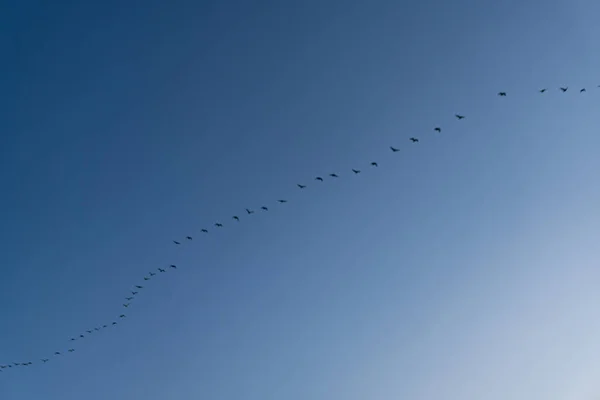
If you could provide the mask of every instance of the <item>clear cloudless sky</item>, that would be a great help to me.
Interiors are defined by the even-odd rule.
[[[21,1],[0,2],[0,364],[33,361],[33,366],[5,369],[0,375],[0,400],[140,399],[315,400],[411,399],[416,400],[591,400],[600,397],[600,35],[598,0],[248,1]],[[69,338],[117,319],[121,323],[71,343]],[[145,286],[127,310],[121,306],[135,283]],[[144,275],[170,264],[180,267],[143,282]]]

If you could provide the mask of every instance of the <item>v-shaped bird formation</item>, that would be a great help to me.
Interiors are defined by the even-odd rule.
[[[47,356],[43,356],[33,361],[29,360],[17,362],[0,362],[0,372],[4,372],[12,369],[29,367],[35,364],[45,365],[55,359],[75,352],[73,342],[82,343],[88,341],[91,337],[99,334],[104,330],[117,327],[119,323],[127,318],[127,314],[122,312],[114,314],[117,316],[113,320],[104,322],[94,327],[84,330],[68,339],[71,345],[59,351],[50,351]],[[221,221],[229,220],[233,224],[237,224],[254,214],[269,212],[270,208],[266,205],[261,205],[255,208],[244,208],[245,213],[234,214],[225,219],[215,221],[210,229],[206,227],[199,228],[199,232],[204,235],[209,234],[212,229],[223,229],[227,223]],[[129,310],[142,292],[146,290],[145,286],[140,284],[134,284],[123,299],[126,301],[122,304],[123,310]],[[177,270],[177,265],[171,264],[163,268],[159,267],[140,278],[145,282],[157,279],[164,273]],[[311,178],[315,185],[320,185],[327,179],[338,179],[345,176],[344,172],[336,171]],[[188,234],[181,239],[173,239],[173,245],[180,246],[185,242],[192,242],[196,237]],[[364,170],[359,166],[347,169],[347,175],[359,175]],[[379,161],[371,160],[363,167],[371,169],[380,167]],[[390,145],[387,151],[393,154],[400,152],[399,144]],[[420,137],[412,136],[407,139],[408,145],[417,145]],[[309,186],[308,182],[295,183],[298,190],[306,190]],[[288,203],[287,199],[279,198],[274,201],[274,205],[282,205]],[[465,115],[456,113],[454,115],[457,121],[468,119]],[[563,94],[568,92],[569,86],[556,88],[558,92]],[[437,134],[442,133],[442,127],[436,126],[431,129]],[[496,96],[503,97],[508,97],[507,91],[499,91]],[[548,92],[548,88],[542,88],[537,90],[541,95]],[[586,88],[581,88],[578,93],[582,94],[587,92]]]

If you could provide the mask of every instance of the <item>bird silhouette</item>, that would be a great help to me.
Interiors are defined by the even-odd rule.
[[[158,271],[162,273],[166,272],[166,270],[159,268],[158,267]]]
[[[133,300],[133,297],[126,297],[126,300],[130,301]]]
[[[193,238],[190,236],[186,236],[187,241],[188,240],[192,240]]]
[[[131,292],[134,296],[138,294],[140,292],[134,291]]]
[[[356,174],[360,173],[361,171],[360,170],[352,169],[352,171]]]
[[[150,272],[149,273],[149,274],[151,277],[156,275],[156,273]]]
[[[175,265],[170,265],[170,268],[176,269],[178,267]]]
[[[112,326],[113,326],[117,325],[117,322],[112,322]]]
[[[137,285],[134,286],[138,289],[143,289],[143,286]]]
[[[123,303],[123,307],[128,308],[130,304],[129,303],[125,303],[124,305]]]
[[[264,206],[263,206],[260,208],[264,211],[268,211],[268,208]]]
[[[408,140],[410,140],[414,143],[415,143],[419,141],[417,138],[412,137]]]
[[[150,280],[150,278],[148,277],[144,277],[145,282],[146,281]]]
[[[202,231],[200,232],[207,233],[208,233],[208,230],[204,228],[200,230]]]
[[[70,352],[74,352],[76,350],[72,349],[67,350]]]
[[[75,338],[71,338],[70,341],[75,341],[76,339]]]
[[[80,338],[84,338],[85,336],[84,335],[80,335]]]
[[[378,167],[378,166],[377,162],[371,162],[371,166]]]
[[[41,359],[41,361],[45,363],[49,361],[49,359]]]
[[[282,203],[287,203],[287,200],[281,199],[277,200],[278,202],[284,204]]]
[[[544,88],[538,91],[541,93],[547,92],[545,91],[548,89]]]
[[[246,212],[249,214],[251,214],[255,212],[246,208]]]
[[[58,352],[55,352],[54,355],[59,355],[62,353]]]
[[[498,95],[499,96],[505,97],[507,96],[506,92],[499,92]]]
[[[400,150],[396,148],[395,148],[391,146],[390,145],[390,150],[391,148],[392,152],[397,152]]]
[[[223,227],[223,225],[222,224],[217,222],[216,224],[215,222],[215,226],[218,227]]]
[[[180,245],[181,243],[177,241],[173,240],[173,243],[177,245]]]
[[[436,127],[435,129],[434,127],[434,130],[441,133],[441,128],[440,127]]]
[[[306,188],[306,185],[298,184],[296,185],[301,189]]]
[[[238,216],[233,216],[232,218],[237,221],[239,221],[240,220]]]
[[[455,117],[460,120],[465,118],[465,116],[459,114],[455,114]]]
[[[93,331],[89,330],[85,331],[89,334],[93,333]]]
[[[323,182],[323,178],[321,177],[316,177],[315,180],[319,180],[319,181]]]
[[[568,89],[568,87],[560,87],[560,89],[563,93],[567,91]]]
[[[334,173],[329,174],[330,177],[338,178],[338,175]]]
[[[125,314],[122,314],[118,317],[121,318],[125,318],[126,317]]]
[[[580,91],[580,93],[586,92],[586,89],[584,88],[583,87]]]

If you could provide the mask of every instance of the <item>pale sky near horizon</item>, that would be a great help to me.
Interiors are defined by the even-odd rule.
[[[592,0],[475,1],[232,1],[228,2],[158,1],[49,2],[0,0],[0,255],[0,364],[33,361],[34,365],[0,371],[0,400],[213,399],[333,400],[394,399],[429,400],[597,400],[600,395],[600,71],[600,3]],[[68,339],[115,320],[120,323],[71,343]],[[121,306],[135,284],[145,286],[128,309]],[[143,276],[172,264],[179,267],[144,282]]]

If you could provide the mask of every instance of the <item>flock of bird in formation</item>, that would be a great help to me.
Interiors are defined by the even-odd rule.
[[[47,358],[42,358],[38,361],[14,362],[4,364],[0,364],[0,372],[15,368],[28,367],[35,364],[45,364],[51,361],[51,358],[59,357],[66,353],[74,353],[76,348],[70,347],[66,350],[62,351],[55,351],[52,355]],[[109,328],[118,326],[118,322],[126,318],[126,313],[121,313],[114,321],[94,327],[83,332],[76,336],[70,338],[69,342],[74,342],[81,341],[96,333]],[[126,302],[122,304],[124,309],[128,309],[134,299],[136,299],[141,290],[145,290],[143,285],[134,285],[129,295],[124,298]],[[169,270],[177,270],[177,265],[170,265],[164,268],[159,268],[154,272],[149,272],[142,280],[149,281],[154,278],[159,274],[165,273]],[[325,177],[334,178],[339,178],[339,175],[335,173],[330,173],[327,175],[314,177],[314,181],[324,182]],[[241,216],[234,215],[230,218],[237,223],[241,220]],[[223,228],[224,224],[220,222],[214,222],[214,228]],[[417,144],[420,140],[416,137],[410,137],[409,141]],[[390,145],[389,149],[394,153],[399,152],[400,149]],[[247,208],[245,210],[246,215],[254,214],[255,210]],[[463,115],[455,114],[456,120],[461,120],[467,118]],[[297,183],[297,189],[305,189],[308,185]],[[209,228],[203,228],[199,231],[203,234],[209,234]],[[374,161],[369,164],[369,168],[378,167],[378,163]],[[265,206],[261,206],[259,210],[262,212],[268,212],[269,208]],[[361,169],[351,169],[352,174],[357,174],[361,173]],[[562,93],[568,92],[568,87],[558,87]],[[501,97],[507,97],[507,92],[499,92],[497,95]],[[177,240],[173,240],[174,245],[180,246],[183,241]],[[435,132],[441,133],[441,127],[433,127]],[[193,240],[192,236],[186,236],[184,240],[189,241]],[[287,203],[286,199],[279,199],[277,203]],[[545,93],[547,89],[539,89],[539,93]],[[578,91],[582,93],[586,92],[586,88],[583,88]],[[600,84],[596,87],[600,88]]]

